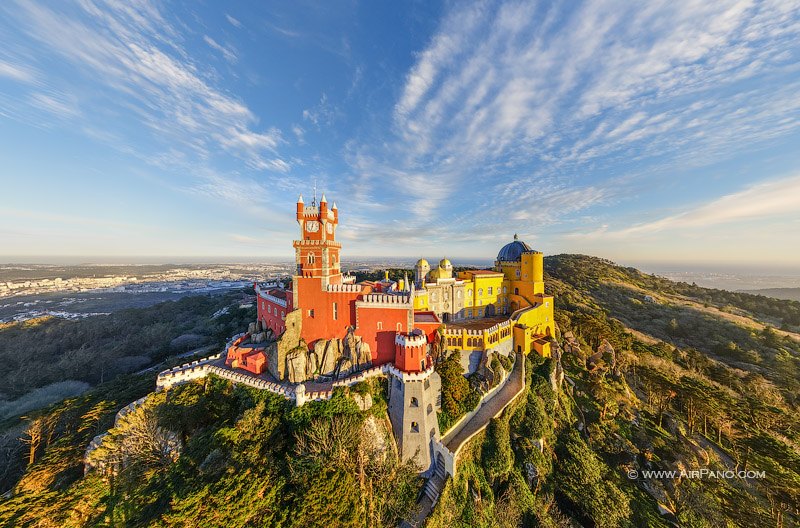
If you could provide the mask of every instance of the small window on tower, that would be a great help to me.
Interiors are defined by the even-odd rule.
[[[308,309],[308,316],[312,318],[314,317],[314,309],[310,309],[309,311]]]
[[[307,259],[309,264],[314,264],[315,262],[315,257],[313,253],[310,253]]]
[[[479,289],[478,290],[478,297],[483,296],[483,289],[481,288]]]
[[[419,407],[419,402],[417,398],[416,397],[412,397],[410,401],[410,406],[413,407]]]
[[[488,295],[492,295],[493,293],[493,289],[492,287],[488,287]]]
[[[412,422],[411,425],[411,432],[416,433],[420,432],[419,431],[419,426],[418,422]]]
[[[377,330],[381,330],[383,329],[383,325],[381,321],[377,322]]]
[[[333,320],[338,320],[338,306],[336,302],[335,301],[332,305],[333,313]]]

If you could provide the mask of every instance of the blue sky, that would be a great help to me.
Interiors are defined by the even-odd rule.
[[[301,191],[308,199],[314,181],[340,207],[345,255],[491,257],[514,233],[545,253],[580,252],[625,261],[800,266],[800,5],[797,1],[485,2],[182,2],[85,0],[78,2],[1,2],[0,18],[0,261],[18,258],[163,256],[168,258],[291,256],[294,202]]]

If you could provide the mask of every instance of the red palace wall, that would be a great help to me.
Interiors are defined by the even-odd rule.
[[[350,326],[355,326],[355,301],[363,292],[333,292],[323,291],[321,279],[309,278],[300,278],[295,281],[295,288],[297,288],[298,307],[302,307],[302,327],[301,336],[311,348],[317,339],[343,338]],[[334,302],[337,306],[337,316],[334,320]],[[309,313],[313,309],[313,316]]]
[[[287,290],[287,306],[285,307],[271,301],[260,295],[257,296],[257,319],[273,331],[274,334],[279,335],[285,330],[285,315],[292,311],[292,292]]]
[[[408,327],[409,309],[400,307],[390,308],[380,306],[358,308],[358,326],[355,333],[362,337],[363,341],[369,344],[371,350],[374,365],[380,365],[395,361],[395,336],[398,330],[402,332],[408,332],[412,330]],[[378,323],[381,323],[380,329]]]

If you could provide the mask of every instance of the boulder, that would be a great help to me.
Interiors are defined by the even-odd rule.
[[[366,411],[372,407],[373,401],[371,394],[367,393],[363,395],[356,393],[351,393],[352,396],[356,404],[361,411]]]

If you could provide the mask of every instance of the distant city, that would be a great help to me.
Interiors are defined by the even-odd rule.
[[[107,314],[123,308],[143,307],[189,295],[210,294],[248,286],[255,281],[288,279],[293,271],[293,263],[288,259],[261,263],[191,264],[91,264],[69,265],[35,264],[0,264],[0,322],[21,321],[47,316],[75,319]],[[800,296],[800,272],[785,271],[781,273],[755,270],[721,271],[699,269],[688,265],[683,271],[676,265],[665,266],[641,265],[639,269],[676,281],[696,284],[704,287],[758,293],[779,298],[796,299]],[[362,258],[343,261],[343,271],[372,271],[390,268],[412,268],[415,258]],[[456,266],[486,267],[491,265],[491,259],[453,260]],[[438,256],[425,257],[436,261]]]

